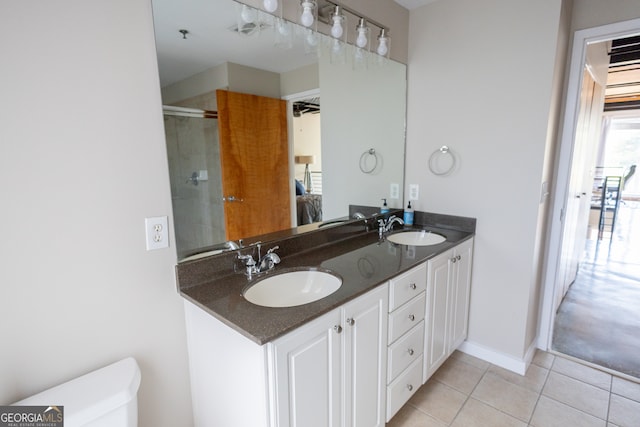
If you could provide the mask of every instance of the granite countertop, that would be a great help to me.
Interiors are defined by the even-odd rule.
[[[426,229],[443,235],[448,240],[439,244],[428,246],[412,246],[400,245],[384,240],[379,242],[377,230],[367,232],[361,231],[337,241],[295,253],[281,254],[282,261],[272,271],[256,276],[251,281],[241,272],[233,272],[233,259],[238,256],[234,253],[223,257],[213,256],[211,260],[203,259],[193,263],[178,264],[177,271],[179,290],[182,296],[238,332],[260,345],[267,343],[336,308],[435,256],[472,237],[475,231],[475,220],[472,220],[473,227],[454,228],[429,225],[418,225],[403,228]],[[318,267],[329,270],[342,278],[342,286],[333,294],[314,302],[294,307],[278,308],[262,307],[249,302],[241,295],[244,289],[264,277],[300,267]],[[226,270],[216,265],[214,274],[202,275],[195,281],[193,271],[199,267],[211,268],[213,261],[227,266]],[[281,252],[288,241],[278,242]]]

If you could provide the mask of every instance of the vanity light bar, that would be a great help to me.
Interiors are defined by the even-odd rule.
[[[372,19],[339,2],[332,0],[293,0],[299,3],[300,14],[299,19],[300,24],[311,29],[317,20],[329,26],[329,35],[335,39],[346,42],[345,26],[346,22],[344,11],[355,17],[357,21],[355,45],[360,48],[368,48],[370,41],[370,26],[377,27],[380,31],[379,36],[377,38],[378,44],[374,51],[380,56],[389,58],[390,37],[389,30],[387,27]],[[274,13],[279,7],[281,11],[280,17],[282,18],[282,13],[285,7],[284,4],[280,4],[278,0],[263,0],[263,9],[269,13]]]

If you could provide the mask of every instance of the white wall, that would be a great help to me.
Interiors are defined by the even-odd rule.
[[[145,251],[144,217],[172,214],[150,1],[146,0],[58,1],[4,1],[0,6],[0,50],[3,56],[0,71],[0,193],[3,197],[0,212],[0,349],[0,404],[7,404],[127,356],[135,356],[142,369],[140,396],[141,426],[190,426],[191,410],[182,301],[174,286],[175,249]]]
[[[546,0],[534,2],[515,2],[508,0],[447,0],[433,3],[412,12],[410,19],[408,123],[406,174],[406,182],[420,184],[420,199],[415,205],[415,209],[477,218],[471,301],[469,341],[477,349],[486,349],[515,363],[522,362],[534,339],[529,332],[537,321],[537,304],[530,304],[540,288],[538,255],[546,206],[540,206],[541,186],[549,159],[547,153],[553,134],[549,134],[549,120],[559,89],[554,86],[556,55],[560,26],[561,0]],[[446,143],[458,158],[458,168],[451,176],[439,177],[430,173],[427,164],[430,154]]]
[[[349,58],[344,64],[331,63],[329,52],[325,50],[319,60],[322,116],[321,122],[323,173],[323,218],[328,219],[348,216],[348,205],[381,206],[381,198],[388,198],[389,207],[401,208],[400,199],[390,199],[390,184],[395,183],[402,187],[404,154],[403,148],[406,110],[406,66],[392,60],[382,66],[371,66],[366,70],[354,68]],[[359,166],[362,154],[375,148],[378,161],[375,170],[368,174],[361,171]],[[369,170],[374,167],[373,157],[367,155],[363,160],[363,169]]]

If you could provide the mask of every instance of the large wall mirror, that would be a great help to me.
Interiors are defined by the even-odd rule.
[[[159,69],[163,100],[177,251],[179,261],[198,252],[227,247],[227,242],[318,221],[324,223],[349,216],[349,205],[379,206],[385,197],[390,207],[401,208],[403,204],[406,98],[406,65],[370,53],[358,60],[351,45],[336,52],[332,39],[292,23],[250,10],[231,0],[152,0]],[[239,190],[229,191],[228,176],[241,182]],[[256,222],[254,231],[244,231],[233,222],[245,224]],[[238,133],[249,139],[249,147],[239,148]],[[272,148],[269,138],[279,139],[285,148]],[[285,220],[270,226],[270,216]],[[285,177],[271,180],[261,172]],[[296,194],[296,181],[302,183],[301,195]],[[300,212],[300,199],[305,199],[303,219]],[[285,202],[277,202],[275,196],[283,193]],[[253,212],[253,217],[242,216],[242,212]],[[275,203],[286,203],[285,209]]]

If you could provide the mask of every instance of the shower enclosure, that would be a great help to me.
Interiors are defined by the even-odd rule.
[[[179,260],[193,253],[200,249],[225,240],[225,224],[223,200],[217,113],[205,110],[170,106],[164,106],[163,110],[170,178],[177,255]]]

